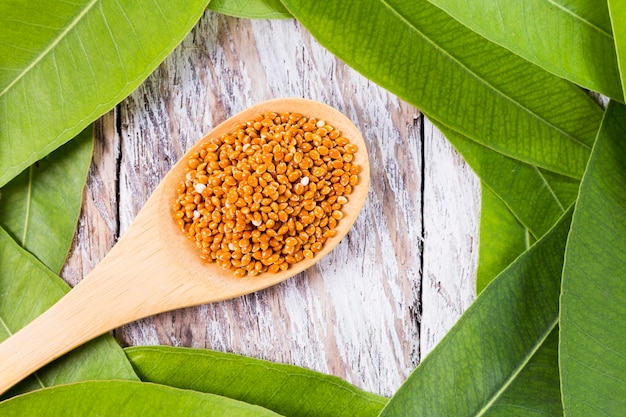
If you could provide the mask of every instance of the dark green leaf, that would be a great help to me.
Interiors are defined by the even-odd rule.
[[[21,247],[0,227],[0,340],[3,340],[38,316],[65,294],[70,289],[65,283],[32,255]],[[92,379],[137,379],[121,348],[110,335],[105,335],[64,356],[39,372],[32,378],[16,388],[13,393],[69,382]]]
[[[93,146],[93,129],[91,125],[77,137],[47,157],[33,165],[1,189],[0,210],[0,224],[23,247],[33,254],[54,272],[59,272],[65,261],[72,242],[82,204],[82,193],[91,161]]]
[[[502,2],[493,0],[464,1],[450,0],[429,0],[474,31],[549,71],[584,87],[622,101],[624,97],[621,86],[606,0],[535,0]],[[620,25],[622,29],[626,21],[622,20]],[[621,13],[625,12],[622,4]]]
[[[127,355],[142,380],[187,389],[215,394],[258,405],[286,416],[327,416],[331,417],[350,416],[376,416],[388,399],[361,390],[338,378],[290,365],[278,364],[237,355],[206,350],[166,347],[133,347],[126,350]]]
[[[280,0],[213,0],[209,3],[208,8],[217,12],[228,15],[242,18],[257,19],[283,19],[292,17]]]
[[[119,2],[108,0],[84,0],[73,2],[33,2],[29,0],[0,1],[0,115],[0,187],[26,168],[75,136],[94,120],[110,109],[141,83],[182,39],[193,26],[205,9],[208,0],[186,0],[174,2],[162,0],[139,0],[128,2]]]
[[[59,417],[63,416],[136,417],[144,416],[159,417],[183,416],[188,417],[226,417],[279,416],[271,411],[223,397],[153,384],[127,381],[90,381],[41,390],[0,403],[0,414],[5,417],[18,416],[36,416]]]
[[[560,358],[564,407],[568,416],[623,416],[626,409],[626,335],[624,329],[624,320],[626,313],[626,106],[612,101],[608,108],[581,185],[568,242],[564,269],[561,302],[561,332]]]
[[[485,412],[484,417],[534,417],[563,416],[560,387],[560,378],[558,364],[558,328],[554,328],[534,355],[529,359],[528,363],[517,376],[515,383],[505,390],[500,398]]]
[[[553,359],[551,367],[545,358],[554,354],[554,332],[558,324],[560,281],[566,240],[571,218],[570,209],[557,225],[488,285],[445,337],[425,359],[391,399],[381,416],[451,416],[501,415],[505,412],[521,416],[552,415],[562,404],[558,393],[557,362]],[[546,399],[545,383],[550,383],[552,395]]]
[[[400,0],[360,2],[335,0],[326,2],[323,7],[333,13],[320,13],[318,3],[303,0],[283,0],[288,9],[322,44],[362,74],[418,107],[432,120],[440,121],[451,130],[509,157],[574,178],[581,178],[603,112],[578,87],[546,72],[474,33],[425,0]]]

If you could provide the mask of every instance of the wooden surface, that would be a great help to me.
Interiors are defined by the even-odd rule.
[[[134,93],[97,123],[95,152],[75,243],[63,276],[73,286],[107,254],[172,164],[206,132],[231,115],[255,103],[275,97],[305,97],[326,103],[345,113],[360,129],[368,144],[372,176],[368,199],[352,230],[330,254],[311,269],[275,287],[239,299],[166,313],[136,322],[114,331],[123,345],[163,344],[215,349],[302,366],[339,376],[368,391],[390,396],[474,300],[474,273],[476,261],[480,191],[477,179],[441,135],[416,109],[364,78],[327,52],[295,20],[255,21],[234,19],[207,12],[190,35]]]

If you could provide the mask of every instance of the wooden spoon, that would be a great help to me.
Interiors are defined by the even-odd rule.
[[[171,206],[176,196],[176,187],[185,177],[187,155],[180,159],[164,178],[128,229],[106,257],[73,290],[43,314],[0,345],[0,393],[4,392],[25,377],[72,349],[98,336],[122,325],[154,314],[186,307],[234,298],[277,284],[312,266],[337,245],[355,221],[366,199],[369,185],[369,162],[364,140],[354,124],[340,112],[323,104],[304,99],[288,98],[267,101],[254,106],[226,120],[209,133],[206,137],[215,137],[232,132],[237,124],[251,119],[256,115],[268,112],[295,112],[325,121],[335,127],[359,149],[354,156],[354,162],[362,167],[359,183],[348,197],[349,201],[343,208],[344,216],[337,224],[337,236],[328,240],[321,251],[312,259],[306,259],[277,274],[264,273],[254,277],[234,278],[233,272],[201,261],[195,244],[186,238],[172,218]],[[199,147],[198,142],[188,153],[196,151]]]

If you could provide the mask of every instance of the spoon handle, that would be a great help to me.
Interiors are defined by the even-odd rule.
[[[96,311],[80,301],[80,290],[78,286],[59,302],[29,324],[20,330],[0,345],[0,393],[4,392],[21,380],[41,367],[77,346],[107,331],[106,327],[101,319],[106,312]]]
[[[89,340],[127,323],[155,314],[179,308],[181,304],[192,305],[189,295],[189,288],[174,281],[169,286],[166,278],[154,286],[154,276],[159,273],[153,269],[136,267],[128,263],[121,268],[109,259],[105,259],[72,290],[40,316],[0,344],[0,393],[4,392],[21,380],[43,366]]]

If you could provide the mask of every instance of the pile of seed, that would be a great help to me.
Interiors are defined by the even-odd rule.
[[[189,156],[186,178],[177,188],[178,197],[173,204],[173,215],[182,231],[201,249],[201,259],[207,262],[215,262],[225,269],[233,269],[235,277],[252,276],[265,272],[277,273],[306,258],[311,258],[322,249],[324,242],[335,235],[337,222],[343,217],[342,207],[358,181],[360,166],[352,163],[357,147],[342,136],[340,132],[324,121],[305,117],[296,113],[267,113],[238,125],[232,133],[216,138],[205,140],[198,151]]]

